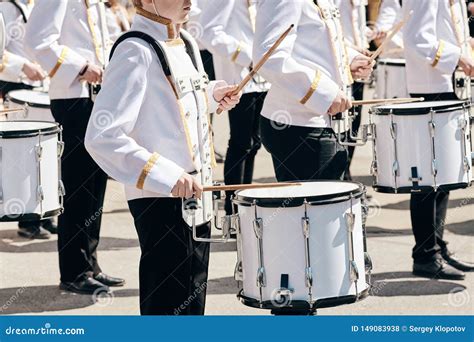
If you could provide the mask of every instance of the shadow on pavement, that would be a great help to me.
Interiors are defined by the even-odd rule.
[[[418,296],[439,295],[460,292],[466,289],[466,287],[460,284],[449,281],[415,277],[411,272],[387,272],[385,273],[377,273],[372,275],[372,282],[373,286],[371,290],[371,295],[381,297],[410,296]]]
[[[13,229],[14,230],[0,230],[0,252],[11,253],[21,253],[44,252],[57,252],[57,240],[32,240],[23,238],[17,235],[17,230]],[[101,237],[98,249],[101,250],[119,250],[129,248],[139,247],[138,239],[129,239],[109,237]]]
[[[0,315],[9,314],[21,314],[36,313],[67,310],[87,307],[96,303],[96,299],[91,295],[83,295],[71,293],[60,290],[58,286],[33,286],[29,287],[21,287],[0,289]],[[123,289],[115,290],[106,298],[101,298],[99,305],[105,305],[112,302],[114,297],[134,297],[138,296],[138,289]]]
[[[207,293],[208,295],[213,294],[233,294],[237,295],[238,291],[238,288],[237,283],[234,278],[235,277],[221,277],[223,278],[211,279],[208,282]]]
[[[464,198],[466,199],[454,199],[449,201],[449,205],[448,208],[451,209],[459,209],[464,207],[470,205],[474,204],[474,199]],[[402,210],[409,210],[410,208],[410,201],[408,200],[398,202],[394,203],[390,203],[382,206],[383,209]],[[448,214],[449,216],[449,211]]]

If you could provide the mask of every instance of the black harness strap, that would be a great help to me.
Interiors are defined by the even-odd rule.
[[[27,23],[27,17],[22,7],[14,0],[10,0],[10,4],[11,2],[20,12],[22,17],[25,24]]]

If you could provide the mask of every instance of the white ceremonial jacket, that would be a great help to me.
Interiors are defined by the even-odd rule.
[[[212,185],[212,169],[215,165],[210,127],[208,121],[208,113],[216,110],[218,105],[212,96],[215,81],[195,93],[190,90],[190,78],[201,77],[203,69],[198,47],[189,33],[182,31],[192,42],[201,73],[196,71],[181,39],[169,39],[168,27],[139,15],[135,15],[131,30],[143,32],[155,38],[167,51],[167,55],[173,75],[173,81],[166,78],[155,51],[143,40],[136,38],[129,38],[119,44],[105,73],[101,92],[97,97],[86,135],[85,144],[88,151],[101,168],[112,177],[125,185],[126,196],[128,200],[150,197],[170,197],[172,189],[183,172],[191,173],[198,172],[210,175],[200,183],[207,185]],[[171,87],[170,82],[179,88],[180,80],[187,80],[183,84],[189,88],[177,96]]]
[[[466,5],[464,0],[403,0],[403,12],[406,14],[413,10],[412,19],[405,26],[404,35],[408,89],[410,93],[432,93],[453,92],[452,76],[456,69],[463,49],[470,54],[469,37],[469,30],[466,13]]]
[[[353,81],[350,72],[350,64],[358,52],[345,46],[342,29],[338,15],[339,11],[331,0],[319,0],[317,5],[311,0],[259,0],[256,30],[256,36],[254,42],[253,61],[258,61],[280,36],[292,23],[296,26],[261,70],[261,74],[273,85],[266,98],[262,114],[266,118],[287,125],[314,127],[331,127],[331,120],[327,113],[329,108],[340,90],[348,92]]]
[[[375,27],[378,31],[383,32],[389,33],[394,26],[403,19],[402,12],[402,8],[400,4],[400,0],[382,0],[380,8],[378,17],[376,22]],[[404,58],[403,53],[404,44],[403,43],[403,36],[404,26],[392,39],[387,45],[384,51],[382,52],[381,57]]]
[[[366,34],[366,10],[367,0],[335,0],[334,3],[339,8],[341,15],[341,21],[345,38],[352,46],[363,49],[367,49],[369,46]]]
[[[191,11],[189,15],[189,20],[186,24],[186,29],[196,40],[201,51],[202,50],[206,50],[201,41],[203,32],[203,28],[200,22],[200,19],[203,9],[207,6],[208,0],[193,0],[192,3]]]
[[[106,20],[105,7],[101,0],[42,0],[36,4],[31,14],[27,27],[25,39],[25,46],[48,73],[51,78],[50,91],[50,99],[89,98],[89,92],[87,83],[79,81],[78,75],[88,62],[101,66],[105,66],[112,43],[109,37]]]
[[[23,47],[23,40],[26,28],[26,24],[21,11],[10,2],[0,2],[0,12],[3,16],[5,23],[5,29],[6,41],[4,53],[0,68],[0,80],[8,82],[19,83],[23,82],[30,84],[27,80],[22,71],[24,64],[30,60]],[[26,18],[28,19],[33,5],[22,4],[24,3],[17,1],[15,2],[21,7]]]
[[[252,63],[252,51],[255,32],[256,9],[256,5],[255,1],[245,0],[212,0],[212,4],[203,9],[200,18],[200,23],[202,27],[202,35],[201,42],[213,55],[216,78],[225,80],[229,84],[238,84],[247,76],[250,71],[249,67]],[[270,87],[269,83],[262,78],[257,76],[244,88],[244,93],[259,92],[266,92]]]

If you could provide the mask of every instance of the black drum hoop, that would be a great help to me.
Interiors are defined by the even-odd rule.
[[[393,66],[402,67],[406,67],[406,63],[396,62],[392,61],[380,60],[378,62],[379,65]]]
[[[6,100],[13,103],[17,104],[21,106],[26,106],[34,108],[46,109],[50,109],[50,105],[48,105],[36,103],[25,101],[12,97],[7,94],[6,96]]]
[[[57,123],[45,121],[31,120],[25,121],[15,120],[5,122],[18,122],[23,123],[27,122],[32,123],[47,123],[52,125],[52,127],[45,128],[39,129],[19,130],[9,131],[0,131],[0,139],[13,139],[34,137],[39,135],[44,136],[54,135],[60,133],[62,130],[61,126]]]
[[[416,188],[410,186],[408,187],[402,187],[396,188],[384,186],[376,185],[376,184],[372,186],[374,190],[379,193],[394,194],[430,193],[436,191],[435,187],[431,186],[420,186]],[[463,189],[471,187],[473,184],[473,182],[467,183],[458,183],[438,185],[437,189],[439,191],[449,191]]]
[[[357,185],[357,189],[333,194],[320,195],[316,196],[298,197],[259,198],[248,197],[239,195],[239,193],[245,190],[237,191],[233,200],[234,204],[245,206],[251,206],[254,204],[259,207],[268,208],[289,208],[300,207],[306,202],[311,206],[315,206],[340,203],[341,202],[345,202],[351,199],[360,199],[366,192],[366,188],[362,183],[356,182],[338,181],[324,180],[322,181],[304,181],[299,183],[311,183],[315,182],[320,183],[340,183]]]
[[[371,114],[376,115],[393,115],[402,116],[421,115],[425,115],[429,114],[433,111],[434,114],[440,114],[447,113],[468,108],[471,106],[470,101],[454,100],[448,102],[457,102],[456,104],[450,103],[452,104],[441,105],[434,107],[428,107],[406,108],[381,108],[381,106],[376,106],[371,109]]]
[[[56,209],[46,212],[42,215],[33,213],[28,214],[12,215],[6,215],[2,217],[0,217],[0,222],[8,222],[29,221],[38,221],[38,220],[50,218],[55,217],[63,213],[64,210],[63,207],[59,207],[61,208]]]

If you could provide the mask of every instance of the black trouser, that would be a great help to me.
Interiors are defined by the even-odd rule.
[[[334,131],[330,128],[317,128],[293,126],[283,127],[277,123],[261,116],[261,128],[262,140],[265,147],[272,156],[275,173],[278,181],[309,180],[337,180],[342,179],[348,163],[348,154],[346,149],[338,143]]]
[[[355,117],[352,123],[352,131],[354,135],[357,135],[361,124],[362,110],[362,106],[357,106],[353,108],[355,112]],[[363,100],[364,89],[365,83],[355,82],[352,86],[352,95],[355,100]],[[350,168],[356,147],[354,146],[348,146],[348,163],[344,179],[349,180],[353,180],[350,172]],[[351,142],[355,142],[355,140],[351,139],[349,135],[348,140]]]
[[[415,238],[415,244],[412,255],[415,263],[427,263],[441,257],[441,253],[447,251],[447,243],[443,239],[444,228],[449,200],[449,193],[438,189],[436,192],[424,193],[414,193],[411,195],[410,206],[411,217],[413,233]],[[409,94],[413,97],[424,97],[426,101],[434,101],[457,100],[455,93],[442,93],[440,94]]]
[[[5,99],[6,96],[9,92],[17,90],[29,90],[33,89],[33,87],[29,85],[22,83],[8,82],[4,81],[0,81],[0,93],[2,98]],[[19,227],[21,228],[36,229],[41,226],[41,222],[42,222],[50,220],[51,219],[46,219],[44,220],[21,221],[19,223]]]
[[[85,149],[84,140],[86,130],[93,107],[93,103],[89,98],[75,99],[51,100],[51,106],[52,113],[55,119],[63,128],[63,139],[65,147],[62,159],[62,178],[67,193],[64,199],[64,213],[58,218],[58,241],[59,263],[62,282],[70,282],[101,273],[97,260],[97,249],[99,238],[107,176],[92,159]]]
[[[141,248],[141,253],[139,273],[140,293],[140,309],[142,315],[204,315],[207,283],[210,243],[194,242],[191,229],[182,218],[182,200],[173,198],[145,198],[128,201],[129,207],[134,220]],[[198,237],[210,237],[210,224],[198,226]]]
[[[266,93],[259,93],[256,92],[243,95],[238,105],[232,110],[229,113],[230,137],[224,167],[224,180],[225,184],[248,184],[252,183],[255,158],[258,151],[261,147],[260,128],[260,113],[262,109]],[[234,192],[227,192],[225,206],[226,214],[231,214],[232,210],[231,197]]]

